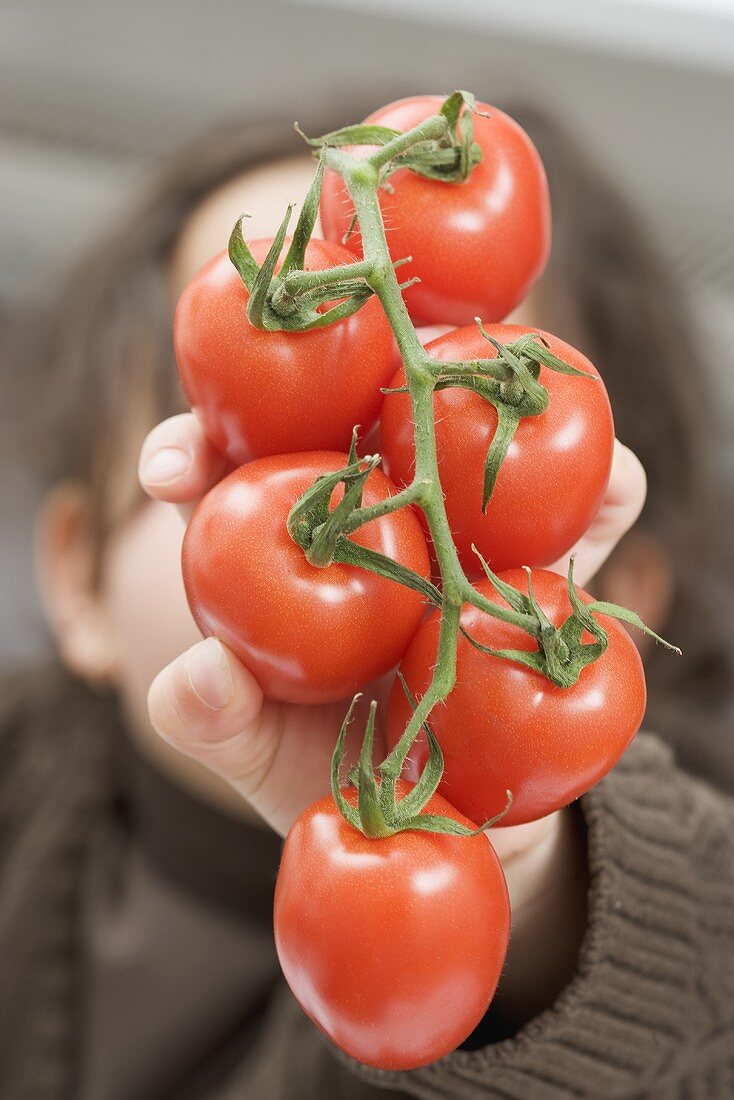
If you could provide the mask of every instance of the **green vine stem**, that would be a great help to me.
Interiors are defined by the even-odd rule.
[[[613,615],[652,634],[634,614],[610,604],[583,604],[573,584],[573,562],[568,570],[570,616],[560,628],[553,627],[535,601],[529,575],[527,596],[508,587],[480,560],[486,574],[507,606],[490,601],[471,584],[460,563],[449,524],[439,477],[433,402],[433,391],[451,385],[471,387],[497,407],[499,427],[487,457],[483,501],[485,508],[513,434],[522,417],[542,415],[548,404],[548,391],[537,381],[541,367],[590,378],[553,356],[540,336],[528,335],[505,348],[478,325],[497,357],[448,364],[434,359],[422,346],[404,302],[396,268],[410,259],[392,262],[377,193],[392,173],[400,167],[459,186],[482,156],[473,139],[474,98],[468,92],[455,92],[444,101],[441,111],[404,134],[364,124],[345,128],[308,142],[319,149],[319,168],[306,200],[280,277],[273,272],[285,239],[290,207],[264,264],[259,269],[242,237],[241,220],[230,239],[230,256],[251,293],[248,315],[252,323],[268,329],[306,330],[347,316],[373,295],[378,296],[402,357],[414,425],[415,471],[411,483],[377,504],[362,508],[362,485],[380,457],[357,458],[355,433],[347,467],[316,482],[293,507],[287,529],[314,566],[323,567],[336,560],[358,565],[410,586],[441,608],[439,639],[432,681],[419,701],[411,699],[412,713],[403,735],[378,768],[379,784],[371,764],[375,705],[371,709],[359,765],[349,774],[360,793],[356,810],[340,794],[339,775],[346,731],[356,698],[342,726],[332,762],[332,792],[344,818],[370,836],[386,836],[405,827],[455,833],[457,824],[419,813],[438,786],[443,769],[442,752],[427,722],[433,707],[448,697],[456,681],[457,646],[460,632],[471,644],[483,649],[459,625],[464,603],[529,633],[537,641],[537,652],[485,650],[493,656],[525,663],[564,688],[575,683],[583,667],[603,654],[607,635],[591,612]],[[350,194],[363,245],[363,259],[321,272],[302,270],[306,247],[314,222],[324,170],[339,174]],[[425,515],[440,574],[441,590],[381,555],[368,554],[347,537],[361,526],[405,506],[419,506]],[[427,768],[412,792],[398,803],[395,788],[408,754],[421,729],[429,740]],[[361,160],[351,156],[343,146],[376,145],[375,152]],[[345,487],[342,502],[330,511],[330,496],[339,482]],[[316,308],[338,299],[338,304],[320,314]],[[592,633],[594,644],[581,644],[584,631]]]
[[[446,131],[446,119],[436,116],[383,146],[370,158],[360,161],[337,149],[326,149],[326,165],[342,177],[353,201],[363,243],[363,257],[369,269],[365,274],[366,282],[378,297],[394,333],[405,371],[415,430],[415,475],[410,485],[382,505],[378,514],[385,514],[408,503],[418,504],[425,513],[441,577],[442,605],[437,659],[431,683],[412,714],[405,736],[381,765],[380,774],[385,779],[399,773],[407,753],[434,706],[448,697],[455,683],[460,610],[465,602],[476,603],[481,598],[469,581],[460,563],[449,524],[439,477],[433,404],[433,393],[440,364],[425,351],[418,337],[405,304],[390,256],[377,195],[380,166],[419,143]],[[534,629],[531,616],[490,605],[506,621],[525,629]],[[377,515],[374,508],[370,514],[355,515],[350,525],[352,530]],[[390,782],[381,789],[389,790]]]

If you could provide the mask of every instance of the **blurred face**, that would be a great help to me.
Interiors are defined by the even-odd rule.
[[[133,516],[115,530],[105,546],[100,590],[92,589],[92,549],[83,497],[71,487],[64,485],[48,496],[39,525],[39,578],[49,620],[57,638],[62,659],[78,675],[91,682],[112,681],[117,686],[133,737],[145,751],[159,758],[190,785],[192,769],[197,772],[196,785],[207,788],[239,810],[242,800],[229,799],[221,781],[193,762],[172,751],[151,729],[147,713],[147,691],[157,672],[201,637],[189,611],[182,582],[180,562],[184,520],[175,506],[146,500]],[[232,226],[245,209],[253,215],[247,222],[249,237],[273,236],[289,201],[301,202],[313,177],[313,163],[307,155],[267,163],[246,173],[212,194],[196,211],[182,232],[171,269],[172,297],[176,297],[201,266],[226,245]],[[136,479],[136,458],[133,446],[120,474],[128,485]]]
[[[119,690],[132,735],[141,747],[187,784],[242,813],[243,803],[200,765],[176,753],[151,730],[147,712],[147,692],[152,679],[165,666],[201,637],[189,611],[182,582],[180,559],[185,520],[173,505],[148,501],[129,519],[117,528],[105,546],[101,588],[93,585],[92,550],[86,519],[86,502],[80,493],[64,485],[47,500],[39,528],[39,559],[42,591],[63,661],[84,680],[113,682]],[[273,236],[289,201],[301,202],[313,177],[313,161],[305,155],[267,163],[247,172],[211,195],[191,217],[180,238],[171,269],[172,297],[176,297],[203,264],[226,245],[232,226],[245,209],[253,215],[246,225],[250,238]],[[135,460],[132,453],[122,461],[120,475],[127,488],[135,477]],[[532,325],[534,307],[530,298],[510,319]],[[635,607],[635,593],[627,591],[622,602]],[[439,326],[424,338],[445,330]]]
[[[151,501],[112,539],[106,553],[104,597],[116,643],[116,675],[134,732],[157,748],[161,741],[150,731],[146,703],[148,687],[158,671],[201,637],[188,609],[181,576],[180,557],[185,522],[175,506]],[[181,236],[174,258],[171,274],[174,299],[200,268],[225,246],[233,225],[245,209],[253,215],[246,224],[250,238],[273,236],[289,201],[301,202],[312,179],[313,167],[308,155],[271,162],[249,171],[212,194],[192,216]]]

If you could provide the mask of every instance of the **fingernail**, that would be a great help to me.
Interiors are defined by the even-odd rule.
[[[223,648],[217,638],[209,638],[194,647],[188,662],[188,677],[192,689],[205,705],[216,710],[224,708],[233,696],[233,682],[228,660]]]
[[[187,471],[191,464],[191,455],[186,451],[176,447],[164,447],[151,455],[144,464],[141,471],[141,480],[147,484],[161,486],[169,484],[177,480]]]

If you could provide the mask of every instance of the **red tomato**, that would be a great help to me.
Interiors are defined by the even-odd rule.
[[[614,426],[608,397],[602,380],[588,381],[541,368],[539,380],[548,391],[551,403],[543,414],[521,420],[498,477],[485,515],[481,509],[485,459],[497,425],[496,409],[473,391],[457,388],[436,391],[434,398],[438,463],[448,518],[462,564],[471,576],[481,572],[470,546],[474,543],[495,571],[519,565],[549,566],[570,550],[589,527],[603,501],[610,474],[614,441]],[[410,401],[407,394],[387,395],[381,416],[381,446],[387,473],[398,484],[408,484],[414,473],[414,442]],[[473,325],[444,335],[426,346],[439,361],[497,357],[495,350]],[[544,333],[553,353],[577,368],[595,375],[595,368],[581,353],[550,334]],[[487,330],[505,345],[534,330],[518,326],[496,325]],[[402,367],[390,382],[390,387],[405,385]]]
[[[221,638],[255,675],[267,698],[299,703],[320,703],[347,697],[398,663],[421,619],[426,602],[411,589],[362,569],[337,563],[321,569],[311,565],[287,532],[286,519],[293,504],[320,474],[337,471],[348,463],[347,456],[329,451],[264,458],[243,466],[218,483],[200,502],[188,526],[183,547],[183,576],[192,613],[203,633]],[[429,557],[420,523],[411,508],[371,521],[351,537],[355,542],[390,557],[428,579]],[[365,507],[395,493],[395,486],[377,469],[365,483],[363,502]],[[334,493],[333,504],[344,494]]]
[[[507,889],[499,861],[485,835],[457,837],[412,831],[377,840],[367,838],[343,820],[330,795],[307,809],[296,821],[285,842],[275,895],[274,924],[277,953],[286,979],[305,1012],[339,1047],[361,1062],[384,1069],[408,1069],[430,1063],[455,1049],[479,1023],[494,994],[506,953],[510,919]],[[474,826],[441,797],[433,796],[423,812],[444,814],[470,827]],[[344,796],[355,805],[356,793],[352,787]],[[399,795],[405,795],[411,785],[399,783]]]
[[[399,361],[392,333],[378,299],[370,299],[355,315],[322,329],[299,333],[263,331],[252,326],[246,316],[248,292],[225,252],[208,263],[183,291],[176,310],[174,326],[175,350],[183,389],[212,441],[236,466],[261,456],[299,451],[348,448],[355,423],[366,430],[378,415],[382,397],[380,393]],[[312,239],[306,251],[306,269],[318,270],[354,261],[354,256],[340,245]],[[262,262],[272,241],[259,239],[249,244],[256,261]]]
[[[497,108],[479,104],[491,117],[473,116],[476,143],[482,147],[483,158],[464,183],[447,183],[425,179],[404,168],[389,178],[393,191],[378,192],[392,260],[413,256],[413,263],[400,269],[401,278],[418,275],[422,281],[403,293],[411,316],[425,322],[468,324],[478,314],[487,322],[502,320],[524,297],[545,268],[550,248],[551,216],[547,179],[537,150],[517,123]],[[340,242],[353,217],[353,206],[341,178],[331,171],[325,172],[320,211],[324,236]],[[405,132],[439,111],[443,97],[427,95],[399,100],[373,113],[366,121]],[[345,242],[354,254],[362,255],[362,243],[358,228]],[[346,150],[359,157],[371,155],[375,147],[356,147]]]
[[[512,806],[500,824],[511,825],[535,820],[571,802],[600,780],[619,759],[642,722],[646,701],[646,687],[640,655],[626,630],[615,620],[598,615],[610,643],[600,659],[583,669],[575,686],[562,690],[538,673],[519,664],[480,653],[461,635],[457,647],[457,682],[445,705],[435,707],[429,720],[445,755],[445,770],[440,792],[462,812],[482,822],[502,809],[507,788],[513,793]],[[400,666],[413,695],[420,699],[429,683],[436,657],[439,617],[433,613],[419,629]],[[530,636],[466,604],[461,615],[462,626],[479,642],[491,648],[537,649]],[[533,588],[539,604],[556,627],[571,613],[564,578],[548,571],[533,572]],[[387,723],[388,746],[395,744],[407,724],[411,708],[397,678],[389,700]],[[502,573],[502,579],[527,593],[527,575],[520,569]],[[418,768],[427,755],[424,737],[410,751],[411,768]],[[475,587],[496,604],[506,606],[486,579]],[[592,599],[582,592],[583,601]]]

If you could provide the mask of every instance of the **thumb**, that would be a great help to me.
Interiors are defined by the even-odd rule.
[[[211,637],[196,644],[177,658],[157,675],[149,690],[148,707],[151,724],[159,735],[179,751],[200,762],[234,786],[245,798],[250,799],[271,765],[276,746],[263,718],[263,694],[255,678],[218,639]]]
[[[300,706],[284,704],[263,698],[262,690],[253,675],[224,644],[212,637],[200,642],[169,664],[153,681],[147,698],[151,724],[159,735],[181,753],[201,763],[232,786],[274,829],[284,836],[301,810],[328,792],[331,755],[346,705],[344,700],[321,706]]]

